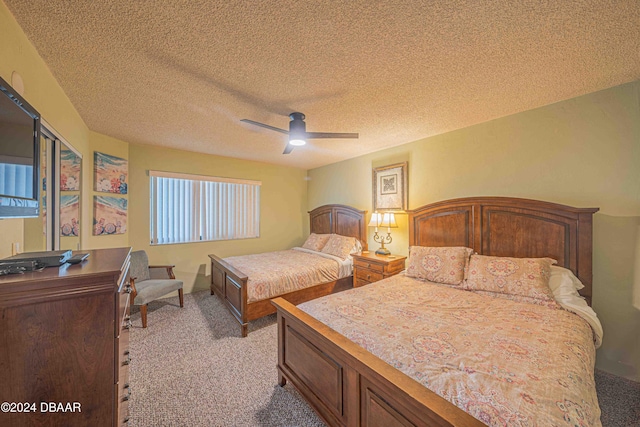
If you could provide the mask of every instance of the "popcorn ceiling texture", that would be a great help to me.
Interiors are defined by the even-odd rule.
[[[261,161],[309,169],[640,79],[640,2],[636,0],[510,1],[331,1],[237,1],[215,2],[206,0],[138,1],[84,1],[4,0],[91,130],[126,141]],[[308,131],[361,133],[358,140],[316,140],[286,156],[282,155],[287,136],[239,122],[243,117],[287,129],[289,112],[305,112]],[[28,99],[29,82],[25,80],[25,95]]]

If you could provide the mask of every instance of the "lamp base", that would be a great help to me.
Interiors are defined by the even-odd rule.
[[[390,255],[391,252],[387,249],[382,247],[375,251],[377,252],[374,253],[381,255]]]

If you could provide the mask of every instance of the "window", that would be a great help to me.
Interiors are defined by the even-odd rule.
[[[259,237],[260,202],[260,181],[253,181],[153,171],[150,171],[150,212],[151,244],[165,244],[252,238]]]

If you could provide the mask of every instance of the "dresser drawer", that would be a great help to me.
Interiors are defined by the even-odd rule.
[[[127,314],[119,325],[118,334],[116,338],[115,370],[114,383],[120,383],[124,374],[125,381],[128,377],[128,368],[130,361],[129,342],[131,322],[127,309]]]
[[[130,419],[128,407],[129,403],[128,401],[123,401],[125,402],[120,402],[119,419],[119,421],[117,425],[120,427],[128,427],[129,425],[129,419]]]
[[[129,408],[128,408],[131,391],[130,387],[123,389],[121,386],[119,389],[117,407],[118,405],[117,420],[117,426],[129,426]]]
[[[129,348],[129,330],[123,327],[120,332],[119,343],[120,351],[117,360],[117,381],[115,385],[116,389],[115,395],[117,396],[116,409],[117,407],[117,421],[116,425],[121,426],[126,426],[129,418],[128,408],[128,404],[132,390],[129,381],[129,367],[131,359]]]
[[[121,328],[125,325],[126,321],[129,316],[130,308],[130,293],[126,292],[124,289],[118,296],[118,302],[119,306],[118,315],[119,322],[116,326],[116,338],[119,334]]]
[[[358,278],[357,277],[356,282],[354,287],[359,287],[367,285],[371,283],[371,282],[364,279]]]
[[[356,271],[356,275],[358,280],[362,279],[368,282],[373,282],[378,281],[383,279],[383,275],[384,274],[373,271],[366,269],[358,268]]]
[[[384,271],[384,265],[363,260],[356,259],[354,262],[354,267],[359,268],[369,269],[370,270],[381,273]]]

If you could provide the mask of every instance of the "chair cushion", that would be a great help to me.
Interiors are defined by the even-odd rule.
[[[137,293],[133,303],[135,305],[144,305],[161,297],[169,293],[177,290],[183,288],[183,282],[179,280],[163,279],[153,279],[140,282],[135,281],[135,286]]]
[[[130,276],[136,279],[136,283],[150,279],[150,274],[148,266],[149,265],[147,253],[144,250],[131,252],[130,262],[131,260],[130,271]]]

